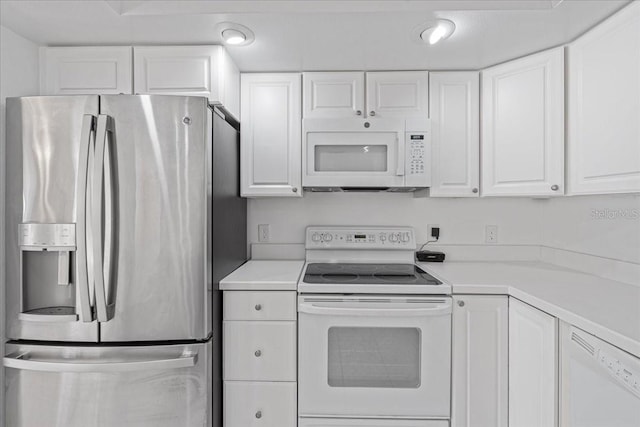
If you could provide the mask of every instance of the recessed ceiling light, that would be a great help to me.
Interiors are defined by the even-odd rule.
[[[455,29],[455,25],[452,21],[445,19],[438,19],[420,25],[414,28],[411,34],[413,40],[432,45],[448,38],[452,35]]]
[[[231,29],[226,30],[222,31],[222,37],[225,43],[232,45],[237,45],[241,44],[247,40],[245,34],[237,30]]]
[[[229,22],[223,22],[216,25],[216,31],[224,44],[232,46],[245,46],[251,44],[255,39],[254,33],[248,28],[240,24]]]

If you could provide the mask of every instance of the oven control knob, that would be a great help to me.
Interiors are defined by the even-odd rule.
[[[379,240],[382,242],[386,241],[387,238],[385,234],[383,233],[381,233],[379,237]]]
[[[312,241],[315,242],[320,242],[322,238],[320,234],[316,233],[315,232],[312,236]]]
[[[389,240],[392,242],[398,242],[399,238],[399,235],[397,234],[393,234],[393,233],[389,235]]]
[[[326,234],[322,237],[324,237],[324,241],[327,242],[331,242],[333,238],[334,237],[330,234]]]
[[[410,240],[410,236],[408,232],[403,232],[400,238],[402,242],[408,242]]]

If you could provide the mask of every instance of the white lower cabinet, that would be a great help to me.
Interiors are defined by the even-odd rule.
[[[296,427],[297,421],[297,395],[295,382],[246,382],[224,381],[224,427]]]
[[[557,342],[557,319],[537,309],[514,298],[510,298],[509,303],[509,427],[552,427],[557,426],[557,404],[558,400],[557,385],[557,357],[558,353]]]
[[[301,418],[297,427],[449,427],[449,420],[403,420],[381,419],[349,419],[327,418]]]
[[[454,297],[452,351],[452,427],[508,427],[508,296],[459,295]]]

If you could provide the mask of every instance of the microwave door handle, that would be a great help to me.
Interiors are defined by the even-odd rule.
[[[79,299],[78,304],[78,310],[79,320],[83,322],[93,322],[93,317],[90,294],[90,289],[88,268],[87,235],[87,201],[89,174],[89,156],[95,141],[95,116],[88,114],[84,114],[83,119],[81,134],[76,192],[76,208],[77,212],[76,229],[76,237],[77,277],[76,279]]]
[[[110,117],[106,115],[99,115],[97,122],[94,169],[93,175],[92,214],[92,226],[95,292],[97,319],[101,322],[106,322],[112,318],[112,310],[109,310],[106,293],[105,278],[105,260],[104,255],[107,250],[110,251],[111,241],[111,237],[106,235],[108,243],[105,246],[102,221],[103,203],[103,181],[105,169],[105,155],[106,145],[108,140],[107,133],[112,131],[112,122]],[[110,177],[106,178],[105,189],[110,192],[112,188],[110,181]],[[110,202],[113,197],[105,195],[104,199]],[[111,225],[105,224],[105,228],[111,230]],[[111,219],[110,213],[106,218]]]
[[[396,175],[401,176],[405,176],[405,141],[400,138],[396,137],[396,141],[398,149],[397,150],[397,162]]]
[[[145,360],[134,360],[114,362],[90,362],[79,360],[66,359],[64,360],[40,360],[30,357],[29,352],[20,354],[13,354],[3,357],[3,363],[4,367],[13,369],[46,372],[70,372],[74,373],[105,372],[126,372],[150,370],[165,370],[195,367],[199,355],[192,353],[187,353],[175,358],[169,358]]]
[[[300,303],[298,310],[299,312],[308,314],[329,315],[356,316],[396,317],[431,316],[446,315],[451,313],[451,305],[448,303],[431,307],[415,308],[417,307],[407,308],[387,308],[379,307],[351,307],[321,306],[310,303]]]

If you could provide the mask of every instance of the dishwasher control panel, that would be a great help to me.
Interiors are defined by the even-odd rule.
[[[601,349],[599,349],[596,355],[598,361],[607,371],[611,375],[638,397],[640,397],[640,373],[632,371],[629,367],[625,366],[621,361],[605,352]]]

